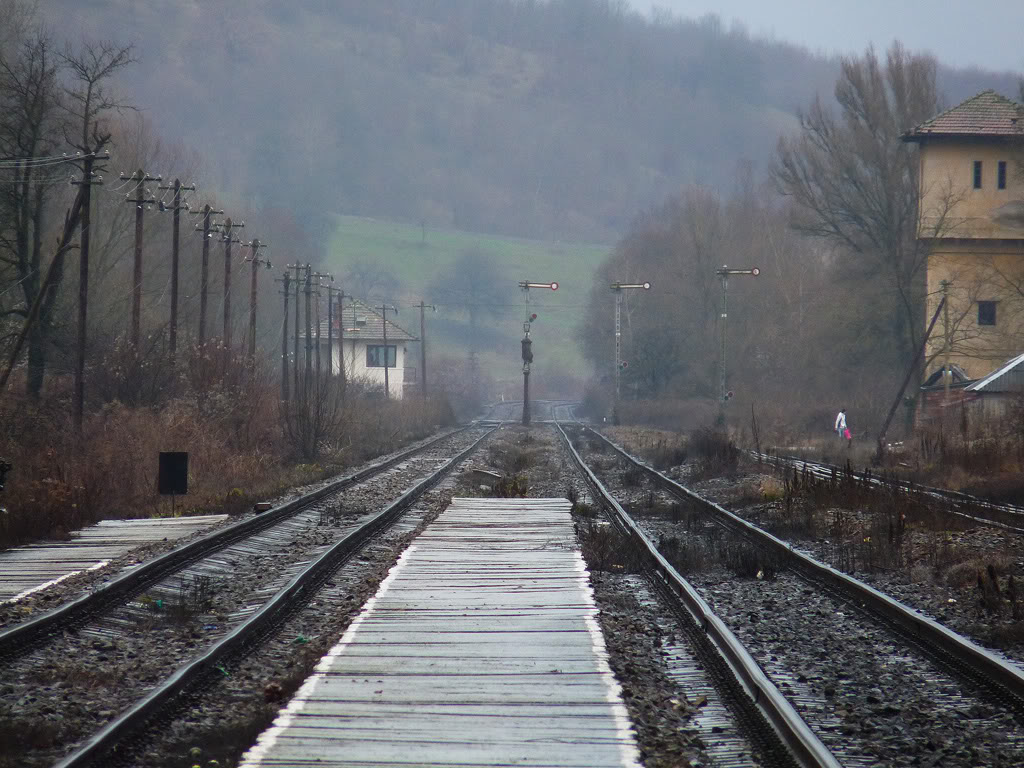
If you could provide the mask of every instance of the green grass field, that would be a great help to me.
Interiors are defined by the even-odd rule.
[[[418,225],[362,217],[338,216],[329,254],[328,268],[342,279],[358,265],[373,264],[394,278],[387,300],[400,306],[398,324],[419,335],[419,316],[410,306],[421,301],[438,304],[438,311],[427,318],[431,355],[460,358],[467,354],[464,341],[458,339],[468,320],[467,304],[455,302],[445,304],[428,293],[437,276],[444,275],[462,253],[473,248],[486,254],[502,282],[508,285],[508,298],[478,322],[488,336],[480,360],[500,382],[518,380],[522,369],[509,348],[518,348],[525,311],[522,292],[516,287],[519,280],[559,282],[558,291],[533,289],[530,296],[531,308],[539,317],[532,330],[536,361],[534,369],[541,376],[545,365],[556,365],[561,373],[574,372],[583,377],[590,372],[583,360],[576,338],[595,270],[607,256],[611,246],[551,242],[427,228],[425,235]]]

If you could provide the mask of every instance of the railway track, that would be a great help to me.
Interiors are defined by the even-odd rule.
[[[866,585],[821,563],[662,475],[590,429],[578,437],[615,491],[630,506],[637,529],[662,545],[670,560],[686,570],[700,593],[726,621],[843,765],[908,764],[928,758],[944,765],[1012,765],[1024,760],[1024,745],[1018,725],[1024,717],[1024,676],[1020,668]],[[717,555],[723,561],[733,560],[762,572],[761,578],[738,578],[729,569],[708,564]],[[626,467],[645,476],[642,488],[622,482]]]
[[[261,514],[251,516],[234,524],[222,527],[116,576],[102,586],[44,613],[0,631],[0,662],[8,662],[18,655],[35,650],[49,638],[59,637],[63,632],[76,629],[93,617],[101,614],[111,606],[123,603],[159,582],[218,551],[286,522],[316,504],[330,500],[334,495],[387,471],[448,439],[462,430],[458,430],[440,436],[325,484],[320,488]]]
[[[80,745],[61,765],[112,765],[111,751],[152,718],[210,675],[226,675],[227,666],[260,644],[333,578],[332,574],[479,445],[492,428],[473,427],[445,435],[336,482],[262,516],[235,526],[230,537],[212,535],[191,543],[203,545],[176,558],[177,570],[151,565],[139,566],[146,576],[132,579],[130,588],[119,584],[94,604],[80,598],[59,620],[48,615],[46,624],[23,630],[4,666],[4,683],[36,682],[34,695],[24,695],[21,702],[44,718],[46,713],[76,714],[77,729],[65,727],[54,734],[55,745],[48,749],[30,749],[20,757],[8,748],[0,764],[45,766],[76,742]],[[95,716],[97,731],[91,736],[84,730],[89,708],[95,708],[95,686],[106,686],[110,694]]]
[[[851,479],[881,488],[894,489],[905,493],[921,495],[942,504],[947,512],[973,524],[987,525],[1018,533],[1024,533],[1024,508],[1016,505],[995,502],[957,491],[921,485],[892,476],[876,473],[869,470],[855,471],[850,466],[845,467],[767,452],[750,451],[749,455],[757,461],[779,468],[792,469],[820,480],[834,481],[838,478]]]
[[[551,476],[541,482],[531,473],[531,495],[561,496],[567,484],[586,484],[621,536],[646,553],[647,582],[625,575],[615,583],[634,591],[640,604],[668,607],[660,653],[681,693],[703,702],[686,730],[699,732],[711,765],[734,768],[755,763],[760,766],[1013,765],[1024,761],[1024,675],[1021,670],[865,585],[819,563],[646,466],[594,431],[537,424],[533,429],[507,428],[500,434],[515,448],[545,455]],[[176,732],[190,733],[206,691],[220,691],[221,708],[230,709],[288,670],[297,643],[332,637],[366,596],[363,571],[341,566],[377,546],[388,564],[404,544],[394,532],[386,545],[378,537],[429,488],[475,450],[498,425],[476,426],[418,455],[403,453],[370,480],[312,498],[302,510],[257,534],[240,539],[142,587],[117,608],[79,622],[74,630],[42,635],[44,645],[12,654],[0,684],[25,675],[37,679],[36,719],[66,718],[85,702],[62,685],[77,675],[93,686],[98,675],[115,674],[109,706],[89,733],[64,733],[58,750],[35,749],[0,757],[0,765],[164,765]],[[221,611],[199,608],[185,623],[168,621],[167,603],[201,597],[199,586],[216,583]],[[756,563],[765,576],[739,578],[720,563],[694,564],[700,557],[679,557],[687,545],[711,562],[720,554]],[[157,662],[134,668],[128,656],[144,647],[137,638],[149,635],[169,647]],[[545,402],[542,421],[572,421],[573,403]],[[392,531],[411,531],[426,513],[421,509]],[[644,473],[641,486],[622,480],[627,471]],[[518,404],[504,404],[490,415],[512,416]],[[57,686],[51,672],[63,663],[67,673]],[[643,733],[650,711],[633,711]],[[274,684],[265,686],[268,703],[276,696]],[[565,458],[551,461],[555,449]]]
[[[696,666],[704,667],[746,740],[756,749],[762,765],[781,766],[793,765],[838,768],[839,764],[775,685],[763,672],[732,631],[715,614],[709,605],[669,562],[605,486],[574,446],[561,425],[555,425],[567,449],[601,505],[609,511],[613,524],[644,557],[649,574],[663,598],[671,605],[687,631]],[[708,684],[690,669],[685,682],[691,687]],[[737,749],[730,743],[722,750],[735,754]],[[722,730],[722,725],[711,725],[712,729]],[[748,752],[740,750],[741,755],[748,756]]]

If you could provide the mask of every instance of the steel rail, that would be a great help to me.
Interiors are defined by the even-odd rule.
[[[492,429],[473,442],[470,446],[444,464],[428,477],[408,490],[375,516],[334,544],[315,561],[296,576],[247,620],[218,641],[201,656],[179,668],[175,673],[120,716],[111,721],[79,748],[56,764],[54,768],[82,768],[98,764],[123,739],[139,729],[192,683],[215,671],[222,662],[237,653],[287,618],[298,605],[307,602],[338,567],[376,533],[388,527],[410,506],[476,449],[494,430]]]
[[[1024,672],[963,636],[861,581],[796,550],[793,546],[678,483],[629,453],[601,433],[586,426],[587,431],[597,436],[623,457],[640,467],[672,495],[684,498],[709,512],[716,522],[742,535],[753,543],[774,551],[812,579],[819,580],[841,593],[851,597],[863,607],[876,613],[925,646],[941,651],[976,674],[984,684],[1016,699],[1020,706],[1024,706]]]
[[[755,706],[790,751],[799,764],[808,768],[840,768],[840,764],[795,710],[792,705],[767,676],[738,639],[697,592],[662,555],[600,481],[575,449],[561,425],[556,425],[575,463],[632,539],[644,549],[656,572],[681,600],[694,619],[714,645]]]
[[[764,452],[749,451],[750,455],[757,460],[780,467],[784,464],[799,469],[803,467],[817,478],[826,479],[844,474],[865,482],[869,482],[880,487],[894,487],[908,494],[921,494],[945,501],[965,505],[968,511],[951,507],[948,511],[954,515],[979,524],[999,528],[1017,533],[1024,533],[1024,508],[1016,505],[995,502],[958,491],[917,484],[910,481],[863,472],[830,464]],[[979,515],[986,509],[1006,517],[1002,520]]]
[[[54,609],[0,632],[0,660],[31,650],[42,639],[69,625],[74,625],[108,606],[127,599],[171,574],[211,553],[268,528],[323,498],[372,477],[452,436],[471,428],[467,426],[449,431],[422,445],[366,467],[356,472],[333,481],[321,488],[258,515],[218,529],[171,550],[116,577],[91,592],[69,601]]]

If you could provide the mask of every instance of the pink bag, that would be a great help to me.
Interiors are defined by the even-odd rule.
[[[848,428],[845,428],[843,432],[843,437],[848,440],[852,439],[851,438],[851,434]]]

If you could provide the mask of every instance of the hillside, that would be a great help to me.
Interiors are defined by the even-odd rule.
[[[588,242],[610,242],[641,211],[692,182],[729,190],[743,160],[763,169],[780,134],[794,127],[795,113],[817,92],[830,93],[837,63],[788,44],[752,39],[744,32],[727,30],[717,19],[649,21],[607,0],[353,0],[292,3],[281,0],[191,0],[172,5],[114,0],[48,0],[42,8],[58,36],[134,40],[140,61],[121,86],[152,119],[165,138],[195,148],[207,161],[202,182],[248,208],[290,208],[322,243],[329,238],[334,213],[396,218],[433,227]],[[1012,76],[944,71],[943,89],[951,103],[985,86],[1012,92]]]
[[[593,272],[609,253],[606,247],[473,234],[454,230],[427,229],[368,218],[339,216],[325,262],[333,273],[345,277],[346,290],[371,299],[379,297],[405,297],[395,322],[419,336],[419,312],[414,303],[422,300],[436,308],[427,315],[427,333],[431,356],[462,360],[475,343],[481,365],[500,386],[513,388],[520,382],[520,350],[521,324],[527,312],[523,292],[516,287],[519,280],[560,282],[558,291],[531,290],[530,311],[539,315],[533,329],[538,370],[550,377],[554,374],[584,378],[588,369],[575,336],[583,320]],[[460,260],[467,253],[479,254],[483,263],[490,265],[480,276],[482,285],[475,285],[459,272]]]

